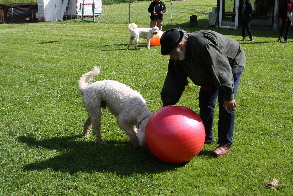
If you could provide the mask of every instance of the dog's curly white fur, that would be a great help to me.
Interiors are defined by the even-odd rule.
[[[93,132],[96,136],[98,143],[103,144],[107,143],[102,139],[100,131],[100,124],[102,112],[102,108],[108,108],[112,114],[116,116],[119,125],[121,129],[125,131],[130,138],[134,147],[143,146],[145,145],[145,128],[147,124],[148,120],[150,116],[150,112],[146,104],[146,102],[140,93],[132,89],[126,85],[112,80],[107,80],[99,81],[89,84],[89,82],[92,78],[100,73],[100,68],[96,66],[93,70],[85,74],[79,79],[78,84],[78,88],[83,96],[83,101],[86,109],[88,113],[89,117],[84,124],[84,135],[89,137],[89,132],[92,124],[93,126]]]
[[[128,28],[131,33],[130,36],[130,38],[127,49],[129,49],[131,44],[132,44],[133,39],[135,41],[134,45],[136,50],[137,48],[138,50],[138,46],[139,38],[142,38],[147,39],[147,48],[150,49],[150,39],[156,34],[160,32],[159,28],[155,26],[156,27],[150,28],[138,28],[136,24],[134,23],[132,23],[128,25]]]

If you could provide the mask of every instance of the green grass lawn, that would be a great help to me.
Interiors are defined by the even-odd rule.
[[[277,32],[265,31],[254,31],[255,42],[241,42],[241,30],[212,29],[235,39],[241,43],[247,55],[247,66],[243,74],[237,101],[238,105],[234,141],[234,146],[228,155],[218,158],[211,158],[208,152],[214,149],[217,144],[205,145],[201,153],[186,164],[170,164],[160,161],[146,148],[133,149],[130,140],[118,126],[114,117],[106,109],[102,119],[102,135],[109,145],[100,145],[95,142],[95,137],[86,138],[82,137],[83,122],[87,117],[77,86],[77,81],[81,75],[89,71],[95,66],[101,66],[101,74],[95,80],[112,79],[124,83],[143,94],[152,113],[161,108],[160,93],[167,69],[168,57],[160,55],[160,46],[147,49],[145,40],[141,40],[139,46],[140,50],[126,50],[129,34],[126,24],[69,22],[12,24],[0,24],[0,119],[0,152],[1,156],[0,185],[0,195],[293,195],[293,162],[292,158],[293,134],[292,114],[293,110],[292,77],[293,73],[292,50],[292,34],[289,38],[290,43],[277,43]],[[191,84],[191,91],[186,91],[178,103],[199,112],[197,99],[199,87]],[[281,185],[275,190],[266,187],[266,183],[275,177]],[[203,17],[199,28],[191,28],[186,26],[185,30],[193,31],[205,28],[207,21]],[[180,26],[187,21],[175,25]]]

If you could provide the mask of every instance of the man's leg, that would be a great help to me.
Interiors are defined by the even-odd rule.
[[[152,28],[156,26],[156,21],[155,20],[151,20],[150,24],[150,28]]]
[[[219,90],[219,94],[218,98],[219,102],[219,112],[218,131],[218,144],[221,146],[232,146],[233,142],[234,125],[235,117],[235,110],[226,110],[224,107],[224,94],[223,90]],[[242,72],[244,68],[243,67],[239,67],[237,71],[234,75],[234,99],[236,99],[236,97],[240,80]]]
[[[210,143],[214,141],[214,138],[212,130],[213,124],[214,114],[214,110],[218,93],[218,89],[214,87],[210,87],[213,89],[201,88],[200,87],[199,98],[200,116],[204,124],[206,135],[205,143]]]

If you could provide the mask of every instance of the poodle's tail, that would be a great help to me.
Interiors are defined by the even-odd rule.
[[[92,78],[100,73],[100,68],[98,67],[93,67],[95,68],[91,71],[82,75],[78,82],[78,88],[81,93],[83,93],[83,91],[89,84],[89,82]]]
[[[129,31],[133,31],[133,30],[137,29],[137,25],[134,23],[132,23],[128,25],[128,27]]]

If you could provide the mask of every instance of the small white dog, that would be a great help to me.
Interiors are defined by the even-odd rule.
[[[88,83],[92,78],[100,73],[100,67],[95,67],[92,71],[87,73],[82,76],[78,82],[78,88],[83,96],[83,101],[86,109],[88,113],[89,117],[84,124],[84,136],[89,136],[89,130],[93,124],[93,132],[96,136],[98,143],[103,144],[107,143],[102,139],[100,131],[100,124],[102,112],[102,108],[108,108],[112,114],[116,116],[119,125],[121,129],[125,131],[130,138],[134,147],[143,146],[145,145],[145,128],[147,124],[148,120],[150,116],[150,112],[147,106],[145,101],[140,93],[132,89],[124,84],[112,80],[108,80],[98,81],[91,84]]]
[[[129,49],[130,45],[131,45],[133,40],[135,41],[134,45],[136,50],[137,48],[138,50],[137,44],[138,46],[139,38],[142,38],[147,39],[147,48],[150,49],[150,39],[156,34],[160,32],[159,28],[155,26],[156,27],[150,28],[137,28],[137,25],[134,23],[132,23],[128,25],[128,28],[131,33],[130,35],[130,39],[128,44],[128,48],[126,49]]]

